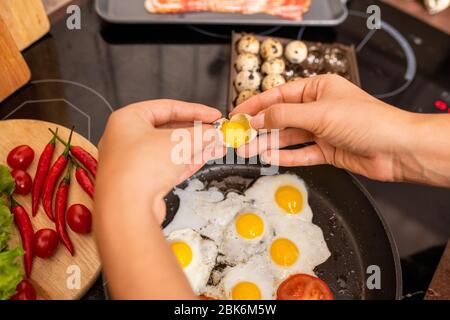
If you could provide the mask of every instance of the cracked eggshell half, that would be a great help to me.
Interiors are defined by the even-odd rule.
[[[238,148],[243,145],[250,142],[257,137],[257,131],[253,128],[251,126],[250,122],[252,118],[250,115],[244,114],[236,114],[228,120],[224,118],[220,119],[214,124],[217,131],[224,145],[228,147],[234,148]]]

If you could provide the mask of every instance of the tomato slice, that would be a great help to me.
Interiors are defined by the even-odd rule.
[[[316,277],[310,275],[304,274],[297,274],[291,276],[281,283],[277,291],[277,299],[280,300],[334,300],[333,295],[330,289],[326,283],[320,279]]]

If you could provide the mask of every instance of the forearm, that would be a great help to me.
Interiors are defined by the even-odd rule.
[[[408,152],[399,158],[400,161],[402,181],[421,183],[445,187],[450,187],[450,115],[432,115],[416,114],[412,116],[411,126],[411,130],[406,130],[405,134],[409,135]]]
[[[127,194],[123,191],[120,195],[112,193],[105,197],[100,189],[98,200],[96,198],[96,218],[94,222],[104,270],[112,297],[118,299],[191,299],[195,298],[188,283],[170,250],[153,213],[151,209],[152,204],[137,195]]]

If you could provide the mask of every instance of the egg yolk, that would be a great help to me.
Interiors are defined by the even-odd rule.
[[[287,267],[293,265],[297,261],[299,254],[299,250],[295,244],[291,240],[284,238],[278,238],[272,242],[270,249],[270,255],[273,261],[278,265]]]
[[[261,300],[261,293],[259,288],[254,283],[250,282],[240,282],[233,287],[232,292],[232,299],[235,300]]]
[[[252,213],[244,213],[239,215],[236,221],[236,232],[242,237],[246,239],[254,239],[261,236],[264,231],[264,223],[262,219],[256,214]]]
[[[302,194],[298,189],[292,186],[282,186],[278,188],[275,194],[275,200],[279,207],[281,207],[286,213],[291,214],[298,214],[302,209],[302,204],[303,199]]]
[[[249,141],[250,138],[248,133],[250,129],[249,122],[245,119],[241,120],[231,121],[225,121],[222,125],[221,130],[224,137],[224,140],[226,144],[234,148],[237,148]]]
[[[189,245],[184,242],[174,242],[171,244],[171,248],[182,268],[186,267],[191,263],[193,254],[191,249]]]

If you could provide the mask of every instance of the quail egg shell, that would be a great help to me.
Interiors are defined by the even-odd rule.
[[[238,55],[238,56],[235,63],[235,67],[238,72],[245,70],[250,71],[255,71],[259,69],[260,62],[258,56],[255,55],[250,53],[242,53]]]
[[[265,91],[281,85],[285,83],[286,83],[286,81],[284,77],[282,75],[278,74],[270,74],[265,77],[264,78],[262,82],[262,90]]]
[[[237,98],[236,99],[235,104],[236,106],[239,105],[252,97],[260,93],[259,91],[248,90],[244,90],[239,93]]]
[[[266,60],[269,60],[282,57],[283,53],[283,47],[280,41],[276,40],[272,38],[268,38],[262,42],[261,47],[260,53],[262,57]]]
[[[306,44],[302,41],[292,41],[286,46],[285,51],[285,56],[288,61],[294,64],[298,64],[302,62],[306,59],[308,52],[308,50]]]
[[[256,130],[252,128],[250,122],[252,117],[246,114],[237,114],[229,119],[221,119],[216,122],[215,125],[224,143],[227,147],[238,148],[244,144],[251,142],[255,138],[257,134]]]
[[[235,84],[234,82],[237,92],[241,92],[245,90],[258,90],[261,84],[261,76],[259,72],[253,71],[243,70],[237,74],[235,80]]]
[[[256,37],[252,35],[244,35],[240,40],[238,43],[237,49],[239,53],[245,53],[258,54],[260,49],[260,43],[258,39],[256,39]]]
[[[267,74],[282,74],[285,70],[285,64],[284,60],[280,58],[276,58],[276,59],[269,60],[264,62],[261,68],[262,73]]]

